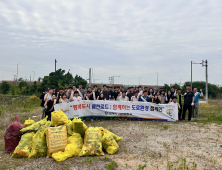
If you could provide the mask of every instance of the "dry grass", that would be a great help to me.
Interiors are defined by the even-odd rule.
[[[19,115],[22,124],[27,117],[38,116],[34,118],[35,121],[39,120],[40,112],[40,108],[37,107],[33,110],[24,112],[24,107],[17,107],[1,115],[0,124],[0,162],[1,160],[0,169],[53,169],[70,169],[74,170],[87,169],[94,170],[104,169],[107,164],[114,160],[119,165],[114,169],[128,169],[132,170],[141,169],[182,169],[196,169],[200,170],[209,169],[222,169],[222,140],[221,136],[222,128],[220,118],[222,114],[221,106],[216,103],[221,101],[213,101],[213,106],[201,105],[201,116],[199,121],[187,122],[180,122],[176,123],[170,122],[140,121],[128,121],[106,120],[100,122],[96,121],[92,122],[88,121],[86,123],[87,126],[102,126],[124,138],[120,143],[119,141],[120,149],[117,154],[94,157],[74,157],[58,163],[51,158],[27,159],[12,159],[9,154],[5,153],[4,148],[4,135],[7,125],[11,123],[13,115]]]

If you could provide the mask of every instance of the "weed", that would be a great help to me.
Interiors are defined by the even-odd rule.
[[[170,125],[164,125],[163,128],[164,130],[168,130],[169,126]]]
[[[113,170],[116,166],[117,168],[117,163],[116,162],[112,160],[112,161],[105,166],[105,169],[108,170]]]
[[[142,165],[139,164],[138,166],[138,170],[144,170],[144,169],[146,166],[146,164]]]

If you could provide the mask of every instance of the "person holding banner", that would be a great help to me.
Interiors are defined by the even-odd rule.
[[[123,91],[122,93],[122,97],[119,92],[119,95],[118,93],[117,101],[129,101],[129,99],[126,95],[126,91]]]
[[[138,101],[143,102],[150,102],[151,99],[150,98],[148,95],[148,93],[149,92],[145,91],[143,93],[143,97],[141,94]]]
[[[75,90],[74,95],[74,97],[72,92],[72,94],[70,99],[72,100],[70,101],[79,101],[83,99],[79,96],[79,92],[77,90],[76,92]]]
[[[60,96],[59,103],[69,103],[69,99],[68,101],[66,94],[62,94],[64,95]]]
[[[141,86],[138,87],[139,95],[143,95],[143,91]]]
[[[117,98],[120,93],[118,91],[117,87],[114,87],[114,93],[113,91],[112,96],[114,96],[115,100],[117,100]]]
[[[93,94],[89,91],[86,92],[88,93],[84,96],[84,100],[94,100],[93,97],[94,96],[90,94]]]
[[[135,95],[131,97],[131,101],[136,102],[139,100],[138,91],[135,91],[134,94]]]
[[[59,103],[59,99],[63,96],[64,93],[63,88],[59,88],[59,92],[57,92],[57,98],[56,103]]]
[[[97,98],[97,100],[104,100],[105,102],[106,99],[103,94],[102,92]]]
[[[159,104],[160,104],[160,101],[157,95],[156,93],[152,99],[152,103]]]

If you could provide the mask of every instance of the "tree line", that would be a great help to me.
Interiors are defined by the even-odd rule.
[[[3,82],[2,83],[0,87],[0,93],[4,94],[15,95],[39,95],[47,89],[47,88],[52,87],[56,87],[57,91],[60,88],[68,88],[68,87],[73,85],[77,86],[80,84],[82,84],[84,89],[87,85],[87,81],[80,76],[79,75],[75,75],[75,77],[69,72],[66,73],[65,70],[59,69],[56,72],[56,80],[55,77],[55,72],[51,72],[48,76],[44,76],[41,83],[37,83],[36,80],[33,85],[28,85],[28,83],[21,78],[19,79],[20,81],[21,82],[17,85],[13,84],[9,84],[9,83],[5,81]]]

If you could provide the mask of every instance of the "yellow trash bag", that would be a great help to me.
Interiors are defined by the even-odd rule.
[[[24,125],[24,127],[27,127],[35,123],[35,121],[29,118],[28,120],[25,120]]]
[[[45,118],[31,125],[20,130],[22,133],[30,130],[38,130],[40,126],[44,126],[47,121],[48,116],[45,117]]]
[[[45,133],[44,133],[46,129],[50,126],[51,126],[51,122],[49,121],[47,121],[45,125],[40,127],[38,131],[36,133],[32,138],[32,149],[30,154],[28,158],[34,158],[47,156],[47,149],[46,138]]]
[[[82,150],[79,155],[80,156],[87,156],[91,155],[93,156],[100,155],[104,155],[103,151],[102,150],[102,144],[101,139],[102,141],[102,135],[103,137],[101,130],[97,127],[90,127],[86,130],[84,138],[84,144]]]
[[[48,127],[46,131],[46,135],[47,149],[47,158],[51,157],[51,154],[60,151],[64,151],[67,144],[67,133],[66,126],[64,125],[56,127]]]
[[[111,134],[116,141],[117,142],[121,141],[123,138],[118,136],[115,134],[102,127],[100,127],[98,128],[104,132],[104,133],[108,133]]]
[[[64,125],[68,123],[69,122],[67,117],[65,113],[61,110],[60,109],[57,111],[55,111],[51,113],[51,122],[52,126],[56,126],[55,127],[60,125]]]
[[[54,159],[55,160],[59,162],[59,161],[63,161],[70,157],[74,156],[78,156],[82,149],[83,144],[83,140],[80,134],[76,133],[75,132],[72,136],[68,137],[68,143],[66,147],[65,146],[65,151],[63,152],[60,151],[56,153],[53,153],[52,156]]]
[[[84,137],[85,133],[85,132],[87,129],[87,127],[84,122],[82,122],[81,118],[75,117],[74,118],[72,122],[73,122],[73,132],[78,133],[83,137]]]
[[[32,138],[35,134],[35,132],[29,132],[31,133],[26,133],[21,136],[21,139],[18,145],[15,149],[12,155],[12,159],[14,157],[28,157],[30,155],[32,147]]]
[[[68,136],[72,136],[74,134],[73,129],[73,123],[70,119],[69,121],[66,125],[67,130],[67,134]]]
[[[102,138],[102,145],[104,149],[105,149],[107,153],[111,155],[115,153],[119,150],[119,146],[118,144],[110,133],[104,133],[103,137]]]

